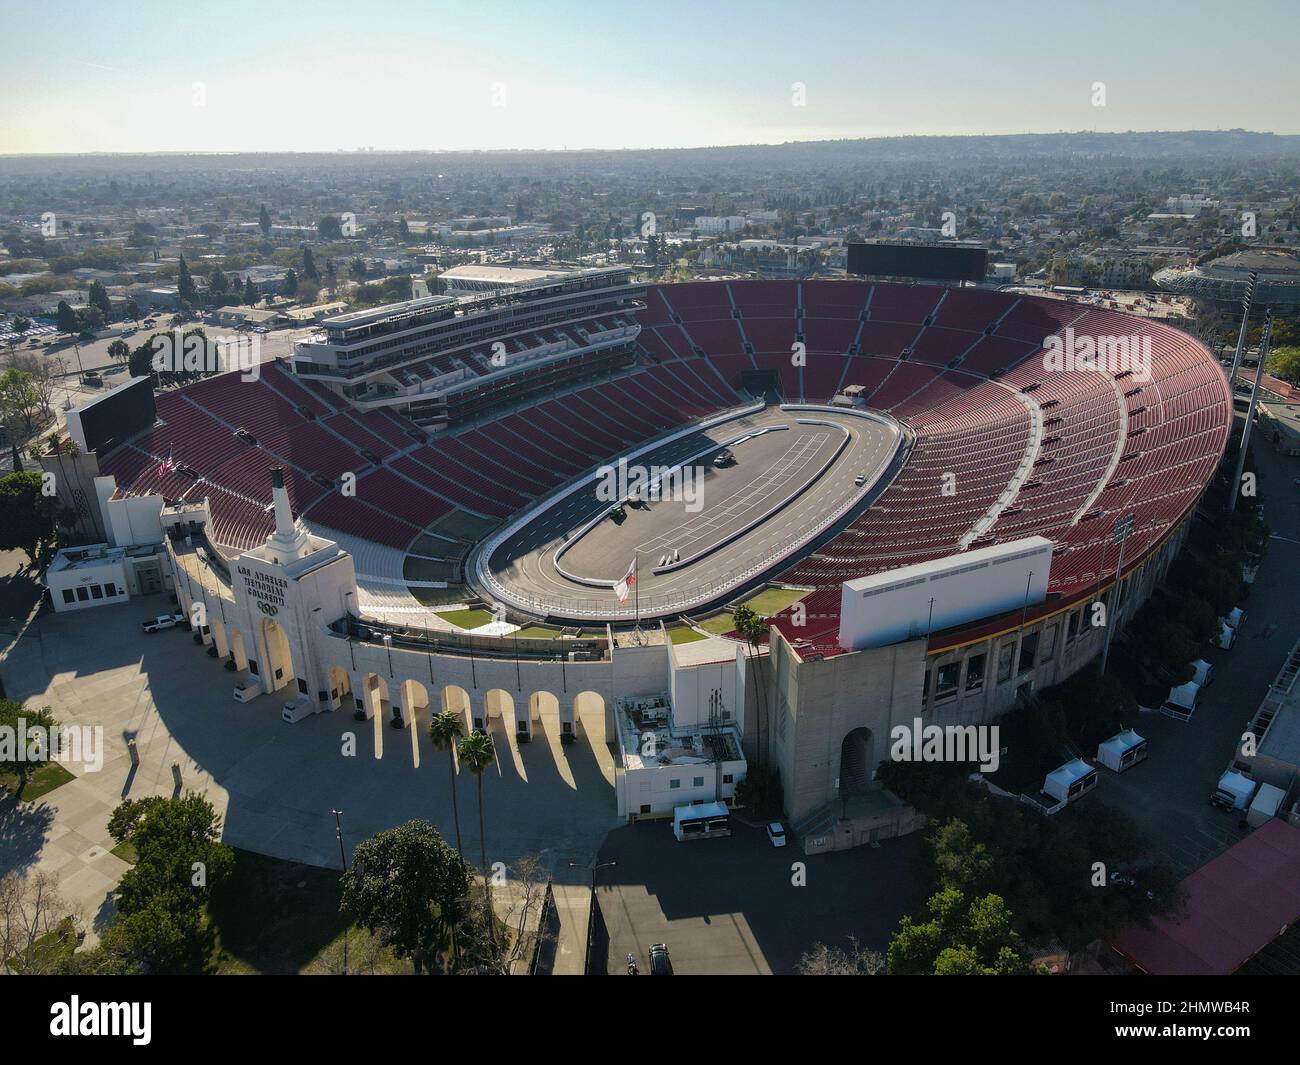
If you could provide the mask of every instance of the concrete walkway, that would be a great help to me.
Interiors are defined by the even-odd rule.
[[[345,712],[317,715],[293,726],[279,719],[281,700],[269,695],[242,706],[232,701],[232,677],[181,629],[144,636],[139,621],[168,607],[162,596],[83,612],[42,615],[26,624],[20,637],[0,653],[0,671],[9,697],[38,706],[49,705],[62,724],[102,727],[105,755],[99,772],[69,764],[76,778],[31,804],[0,799],[0,871],[45,869],[55,874],[69,907],[83,917],[90,942],[112,911],[111,892],[127,866],[110,852],[107,819],[122,798],[174,794],[173,764],[179,767],[182,790],[203,791],[224,818],[224,842],[247,850],[324,867],[338,867],[333,810],[341,808],[346,846],[418,816],[434,821],[448,841],[455,841],[448,755],[433,749],[426,734],[428,712],[421,712],[414,728],[394,732],[385,722],[356,722]],[[612,790],[612,755],[603,735],[603,713],[579,713],[577,742],[561,746],[558,719],[543,718],[532,743],[520,746],[498,719],[490,722],[499,762],[483,777],[488,863],[505,862],[539,854],[555,878],[562,919],[570,914],[578,929],[563,920],[558,955],[568,971],[580,971],[586,936],[587,867],[617,818]],[[461,835],[466,855],[477,865],[480,848],[475,779],[458,772]],[[126,741],[135,738],[141,764],[133,773]]]

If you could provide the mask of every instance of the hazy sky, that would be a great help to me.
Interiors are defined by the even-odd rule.
[[[0,1],[6,43],[0,63],[0,153],[281,150],[672,147],[908,134],[1243,128],[1300,134],[1300,68],[1295,52],[1300,6],[1295,0],[1177,3],[947,0],[734,2],[655,0],[628,2],[371,0],[356,2],[134,0],[128,4]],[[1092,105],[1095,82],[1105,84],[1105,106]]]

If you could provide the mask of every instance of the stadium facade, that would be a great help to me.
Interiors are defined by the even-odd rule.
[[[1251,248],[1188,267],[1168,267],[1156,272],[1153,279],[1162,291],[1187,297],[1239,317],[1251,272],[1259,275],[1253,304],[1258,308],[1267,308],[1276,315],[1289,317],[1300,315],[1300,260],[1293,249]]]
[[[621,814],[661,816],[666,804],[729,798],[744,769],[694,775],[731,733],[746,754],[780,768],[790,818],[813,831],[832,803],[879,793],[872,778],[895,725],[983,723],[1093,661],[1106,638],[1092,605],[1102,600],[1118,626],[1164,576],[1226,445],[1232,402],[1220,365],[1195,339],[1162,324],[1104,309],[981,289],[858,281],[747,281],[644,286],[617,268],[542,280],[460,300],[436,297],[331,319],[285,363],[266,364],[255,381],[233,373],[157,395],[158,422],[101,457],[95,488],[109,529],[166,543],[170,585],[187,611],[200,604],[199,637],[244,686],[292,704],[291,716],[334,709],[405,726],[443,708],[463,712],[476,728],[496,718],[523,740],[548,716],[572,738],[585,705],[604,710],[607,736],[621,744],[615,784]],[[474,546],[613,460],[732,411],[783,405],[862,411],[903,427],[909,446],[869,499],[754,577],[806,593],[774,617],[765,654],[729,639],[683,644],[604,623],[558,639],[456,632],[430,618],[415,596],[463,580]],[[651,766],[622,746],[652,707],[664,707],[673,749]],[[1119,350],[1115,339],[1138,339],[1147,359],[1125,366],[1095,356]],[[883,807],[861,821],[862,839],[899,828],[895,814]],[[897,572],[930,588],[921,600],[890,585]],[[491,603],[508,624],[546,616]],[[865,597],[886,591],[904,605],[875,611]],[[1047,361],[1067,337],[1075,362]],[[1117,528],[1129,528],[1118,581]],[[662,787],[644,775],[653,770],[678,782]]]

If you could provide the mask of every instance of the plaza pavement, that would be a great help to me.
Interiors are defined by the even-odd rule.
[[[316,715],[294,725],[280,720],[281,699],[266,695],[247,705],[233,702],[233,677],[182,629],[143,635],[140,620],[168,608],[168,599],[158,596],[86,612],[41,614],[25,623],[20,637],[0,653],[0,673],[10,698],[50,707],[63,725],[103,726],[105,755],[101,772],[68,765],[77,778],[30,804],[0,799],[0,871],[44,869],[55,874],[71,910],[83,916],[90,941],[111,912],[111,892],[127,865],[110,852],[107,819],[122,798],[175,794],[173,765],[179,766],[181,789],[204,792],[224,818],[224,842],[247,850],[324,867],[338,867],[339,857],[332,809],[342,809],[345,846],[416,817],[433,820],[448,841],[455,842],[447,753],[434,751],[426,733],[428,711],[420,711],[415,729],[392,730],[385,721],[356,722],[346,711]],[[520,746],[498,718],[490,722],[499,757],[483,782],[488,863],[539,853],[553,872],[562,920],[557,969],[581,972],[586,931],[587,867],[617,818],[612,790],[612,755],[604,739],[603,711],[580,706],[577,741],[561,746],[558,719],[544,717],[531,744]],[[458,775],[461,837],[467,859],[477,866],[480,855],[475,779],[466,771]],[[133,773],[126,741],[134,737],[141,763]],[[352,736],[355,755],[343,753]]]

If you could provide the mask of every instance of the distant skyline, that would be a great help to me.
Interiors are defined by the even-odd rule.
[[[201,7],[151,0],[124,7],[0,1],[0,20],[9,42],[0,76],[0,154],[294,151],[675,148],[884,136],[1242,128],[1300,135],[1300,67],[1293,56],[1300,6],[1277,0],[1236,5],[1189,2],[1151,14],[1131,2],[1049,6],[1015,0],[994,6],[933,0],[928,4],[750,2],[738,4],[584,2],[459,4],[382,0],[369,4],[228,1]],[[1105,106],[1094,106],[1096,82],[1104,85]]]

